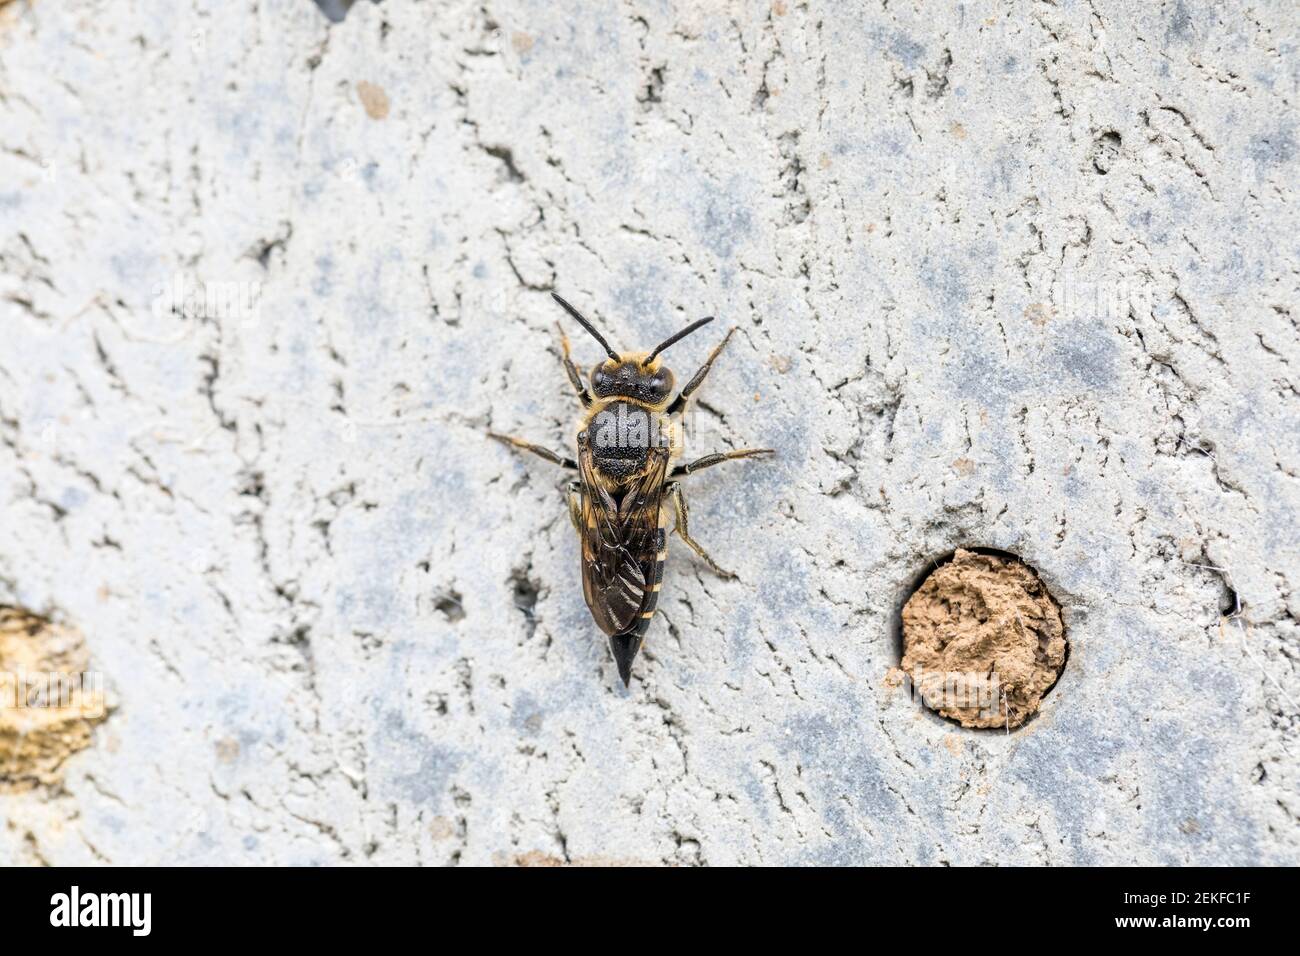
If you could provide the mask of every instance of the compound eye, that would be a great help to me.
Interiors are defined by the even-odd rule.
[[[599,367],[592,371],[591,380],[593,388],[599,390],[607,386],[609,380],[608,376],[603,369]]]

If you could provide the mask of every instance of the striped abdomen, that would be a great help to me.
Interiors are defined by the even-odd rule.
[[[661,588],[667,551],[666,546],[667,529],[663,526],[667,515],[661,514],[655,538],[656,553],[652,572],[647,581],[648,586],[643,598],[640,613],[631,627],[623,632],[609,636],[609,644],[621,677],[626,686],[630,679],[631,666],[643,643],[644,638],[656,611]]]
[[[661,588],[666,558],[666,541],[667,531],[663,523],[665,517],[661,516],[660,524],[656,534],[656,557],[653,571],[638,620],[633,629],[636,635],[643,636],[656,611]]]

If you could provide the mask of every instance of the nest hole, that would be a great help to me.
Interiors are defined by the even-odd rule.
[[[1012,731],[1038,714],[1043,700],[1056,685],[1068,661],[1069,644],[1060,604],[1035,569],[1011,552],[978,546],[961,548],[933,557],[914,574],[899,596],[890,624],[899,670],[909,682],[909,690],[922,707],[966,729]]]

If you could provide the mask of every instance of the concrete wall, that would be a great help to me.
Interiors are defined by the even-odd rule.
[[[1295,222],[1298,9],[1293,3],[1117,2],[970,3],[360,2],[335,23],[308,0],[0,3],[0,598],[79,630],[113,709],[54,783],[0,795],[4,862],[275,863],[1298,863],[1300,651],[1300,359]],[[484,440],[489,427],[555,446],[572,443],[576,406],[558,363],[552,287],[590,313],[621,349],[649,345],[704,313],[722,318],[668,353],[680,377],[700,363],[728,323],[740,326],[692,416],[688,453],[770,444],[775,462],[728,464],[689,479],[693,532],[740,580],[719,581],[676,541],[648,647],[625,691],[583,601],[560,471]],[[958,729],[892,686],[895,606],[929,560],[961,544],[1009,549],[1038,569],[1064,607],[1071,659],[1039,716],[1013,734]],[[599,359],[599,347],[569,323],[579,361]]]

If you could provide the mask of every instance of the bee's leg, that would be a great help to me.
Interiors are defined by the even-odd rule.
[[[583,407],[589,407],[593,399],[582,379],[580,374],[571,357],[569,340],[557,321],[557,327],[560,337],[562,349],[562,360],[567,375]]]
[[[528,451],[564,468],[571,470],[577,470],[577,464],[572,458],[564,457],[544,447],[510,436],[489,432],[489,437],[512,447]]]
[[[670,478],[679,478],[729,460],[775,454],[775,449],[760,448],[758,449],[742,449],[724,453],[716,453],[704,456],[688,464],[675,467],[671,473]]]
[[[582,531],[582,507],[581,503],[582,483],[577,480],[569,481],[566,491],[566,497],[570,518],[575,530],[581,535]]]
[[[689,510],[679,483],[673,482],[668,485],[667,490],[673,501],[676,514],[676,533],[716,574],[725,579],[735,579],[737,575],[720,567],[690,535],[688,530]]]
[[[668,407],[667,414],[673,415],[683,410],[688,399],[703,382],[713,364],[736,330],[734,325],[727,333],[723,340],[712,352],[704,364],[695,374]]]

